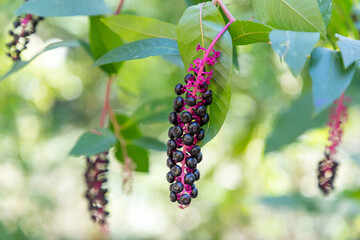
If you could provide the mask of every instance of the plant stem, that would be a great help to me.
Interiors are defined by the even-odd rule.
[[[124,0],[120,0],[115,12],[114,11],[114,15],[118,15],[120,12],[124,2]]]
[[[236,17],[235,19],[227,8],[223,1],[221,0],[213,0],[214,5],[215,4],[218,3],[222,9],[224,13],[230,22],[232,22],[236,20]]]

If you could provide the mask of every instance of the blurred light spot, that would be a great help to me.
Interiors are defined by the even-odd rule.
[[[300,93],[302,89],[302,80],[299,78],[295,78],[291,73],[287,72],[283,74],[282,73],[278,79],[282,89],[284,93],[294,96]]]
[[[242,177],[241,170],[238,164],[232,163],[226,163],[217,167],[217,168],[213,176],[214,180],[218,182],[222,187],[232,190],[236,189],[240,184],[241,182]]]
[[[150,204],[147,201],[146,204],[138,203],[140,204],[132,204],[129,208],[128,216],[129,218],[128,220],[131,226],[139,231],[144,231],[148,233],[152,233],[152,234],[160,232],[165,228],[165,223],[161,220],[163,220],[158,212],[152,208]]]
[[[57,48],[46,52],[41,55],[40,58],[42,62],[43,65],[47,68],[49,68],[54,69],[59,67],[65,63],[66,58],[68,50],[67,48],[63,47],[61,48]],[[49,40],[45,43],[46,46],[52,43],[60,42],[63,40],[54,38]]]
[[[39,36],[35,34],[30,36],[30,41],[28,45],[27,46],[27,50],[22,53],[22,57],[27,60],[28,60],[38,53],[42,50],[44,46],[44,42]]]
[[[254,163],[255,162],[259,162],[261,159],[263,154],[264,148],[264,140],[258,139],[253,139],[248,145],[246,151],[246,158],[250,160]]]
[[[79,78],[75,76],[70,76],[72,77],[68,77],[63,80],[61,85],[60,88],[61,95],[67,100],[73,100],[77,98],[81,95],[83,88],[83,84],[80,78]]]
[[[35,115],[29,114],[30,115],[19,116],[17,119],[17,130],[20,137],[28,139],[34,139],[38,137],[40,129],[40,125],[39,121]]]
[[[25,74],[24,77],[20,77],[18,82],[17,89],[18,92],[21,97],[25,99],[30,100],[34,98],[35,96],[39,91],[40,83],[39,79],[30,77],[25,77]]]

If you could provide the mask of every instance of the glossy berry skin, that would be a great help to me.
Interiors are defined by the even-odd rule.
[[[172,151],[176,149],[177,148],[177,144],[176,144],[175,140],[171,139],[169,139],[167,143],[167,147],[169,151],[170,149]]]
[[[169,197],[171,202],[176,202],[177,200],[177,196],[174,192],[170,192],[170,196]]]
[[[196,198],[198,195],[198,190],[195,186],[193,189],[192,187],[191,196],[190,194],[191,198]]]
[[[169,138],[174,138],[173,131],[174,127],[170,127],[172,128],[169,128],[168,135]]]
[[[199,155],[201,151],[201,148],[198,146],[194,146],[190,151],[191,156],[195,157]]]
[[[193,136],[189,134],[185,134],[182,139],[182,140],[185,145],[190,146],[193,144],[194,138]]]
[[[196,101],[195,98],[191,97],[187,97],[185,101],[187,105],[192,107],[196,105]]]
[[[202,93],[202,97],[206,100],[210,98],[211,96],[212,98],[212,90],[208,90]]]
[[[188,130],[191,135],[194,135],[199,133],[200,131],[200,126],[197,122],[193,122],[188,125]]]
[[[176,162],[179,162],[183,160],[184,158],[184,153],[180,151],[176,150],[178,151],[174,151],[172,155],[172,159]]]
[[[167,150],[167,155],[170,159],[173,155],[173,152],[171,150]]]
[[[206,105],[210,105],[212,102],[212,97],[210,97],[206,100],[205,100],[204,104]]]
[[[169,172],[166,174],[166,178],[169,183],[173,183],[175,181],[175,177],[173,176],[171,172]]]
[[[184,82],[187,83],[189,82],[187,81],[191,78],[193,78],[196,77],[192,74],[187,74],[184,78]]]
[[[170,158],[169,157],[166,161],[166,164],[168,168],[172,168],[175,164],[173,160]]]
[[[176,95],[182,95],[184,93],[183,89],[183,85],[181,84],[177,84],[175,87],[175,91]]]
[[[191,198],[188,194],[184,194],[180,196],[180,200],[179,198],[181,204],[185,205],[189,205],[191,202]]]
[[[197,182],[200,178],[200,171],[197,169],[193,169],[193,173],[195,177],[195,179]]]
[[[202,153],[199,153],[197,157],[196,156],[197,163],[200,163],[202,161],[203,157]]]
[[[202,126],[208,123],[210,119],[209,114],[207,113],[201,118],[200,125]]]
[[[182,183],[178,181],[174,183],[173,183],[171,188],[174,193],[180,193],[183,189],[184,187]]]
[[[181,167],[177,165],[175,165],[171,168],[170,173],[175,177],[180,176],[180,175],[182,172]]]
[[[197,164],[198,163],[196,159],[192,157],[188,158],[187,158],[186,162],[186,166],[190,168],[191,169],[192,169],[196,168]]]
[[[200,131],[198,135],[197,136],[197,140],[201,141],[202,140],[203,140],[205,135],[205,131],[202,129],[200,129]]]
[[[185,183],[189,185],[192,185],[196,180],[195,175],[193,173],[189,173],[185,175]]]
[[[172,130],[172,136],[175,136],[173,137],[178,138],[182,136],[183,132],[182,128],[180,126],[176,125],[175,125]]]
[[[191,122],[192,118],[192,115],[187,111],[183,111],[185,112],[180,113],[180,119],[182,123],[187,123]]]
[[[196,109],[196,113],[199,117],[203,117],[205,115],[206,111],[206,106],[202,106],[204,105],[200,106]]]
[[[175,112],[171,112],[169,115],[168,119],[171,124],[176,124],[177,122],[177,113]]]
[[[180,112],[182,108],[184,103],[184,99],[181,97],[176,97],[173,102],[173,107],[174,111],[179,112]]]

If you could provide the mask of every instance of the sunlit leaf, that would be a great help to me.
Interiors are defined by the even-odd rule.
[[[237,20],[231,24],[229,28],[229,31],[232,37],[234,46],[235,45],[244,45],[256,43],[261,42],[269,42],[269,33],[274,29],[270,27],[260,23],[256,23],[252,21]]]
[[[167,145],[157,139],[156,138],[143,136],[144,137],[142,137],[132,140],[132,144],[143,148],[150,149],[158,151],[166,151],[167,149]]]

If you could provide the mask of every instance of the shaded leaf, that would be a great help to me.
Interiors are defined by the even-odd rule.
[[[188,6],[195,5],[196,5],[203,2],[210,1],[212,0],[186,0],[186,2]]]
[[[16,15],[31,14],[46,17],[51,17],[74,16],[82,15],[86,16],[99,15],[111,13],[111,11],[105,4],[102,0],[31,0],[23,3],[15,12]]]
[[[213,103],[207,108],[210,115],[210,121],[205,127],[205,138],[201,144],[203,145],[210,141],[219,131],[225,119],[229,107],[231,94],[230,89],[232,62],[232,40],[228,30],[224,34],[214,46],[214,50],[221,52],[221,55],[217,63],[213,66],[206,66],[206,70],[209,71],[213,70],[213,78],[210,87],[213,92]],[[198,43],[202,45],[202,40],[200,24],[200,5],[196,5],[188,8],[180,20],[178,26],[178,41],[179,49],[185,68],[188,68],[191,63],[197,58],[203,58],[203,53],[195,51]],[[202,20],[203,35],[205,48],[209,47],[212,41],[223,28],[225,24],[221,15],[217,8],[210,2],[207,2],[203,5]]]
[[[298,76],[302,69],[305,64],[308,57],[311,53],[314,47],[319,40],[320,34],[316,32],[313,33],[309,32],[299,32],[279,30],[273,30],[270,34],[270,38],[272,45],[273,50],[278,54],[280,58],[286,62],[291,70],[294,76]]]
[[[178,55],[179,51],[177,46],[177,42],[174,40],[162,38],[151,38],[129,43],[116,48],[108,52],[101,57],[94,63],[92,67],[94,67],[106,64],[125,61],[146,58],[146,57],[164,55]]]
[[[324,126],[327,120],[328,116],[328,112],[326,111],[313,118],[313,112],[312,97],[310,92],[308,92],[303,94],[300,98],[296,100],[288,110],[280,115],[277,120],[272,133],[267,139],[266,142],[265,152],[269,152],[277,150],[284,146],[291,144],[293,142],[301,135],[306,131],[310,129],[319,127]]]
[[[326,28],[316,0],[253,0],[252,5],[253,10],[256,18],[260,20],[260,21],[277,29],[286,30],[298,31],[305,32],[319,32],[324,40],[326,37]]]
[[[103,19],[104,24],[108,26],[112,31],[119,35],[123,39],[130,42],[149,38],[166,38],[176,40],[176,25],[156,19],[141,16],[127,15],[121,15],[113,16]]]
[[[66,41],[65,41],[54,43],[48,45],[41,51],[34,56],[29,60],[27,61],[22,61],[22,60],[14,62],[14,63],[9,71],[2,76],[0,77],[0,81],[3,80],[8,77],[12,74],[15,73],[20,70],[32,61],[37,57],[43,53],[50,50],[58,48],[65,47],[71,48],[81,46],[87,46],[87,43],[86,43],[81,40],[68,40]]]
[[[132,144],[143,148],[150,149],[158,151],[166,151],[167,149],[167,145],[155,138],[143,136],[143,137],[138,138],[133,140],[132,143]]]
[[[270,27],[263,24],[251,21],[237,20],[231,24],[229,28],[229,31],[232,37],[234,46],[235,45],[244,45],[256,43],[261,42],[269,42],[269,33],[274,29]]]
[[[317,0],[322,17],[325,25],[327,27],[331,19],[332,11],[332,0]]]
[[[339,40],[337,43],[340,49],[343,62],[345,68],[347,68],[351,65],[358,60],[360,60],[360,40],[355,40],[336,34],[336,36]]]
[[[93,131],[88,131],[83,134],[79,139],[71,151],[69,155],[74,156],[84,156],[88,157],[102,152],[107,151],[115,144],[117,139],[116,138],[114,134],[110,131],[106,129],[100,128],[96,128],[96,133]],[[100,135],[96,134],[99,133]]]
[[[331,50],[326,48],[317,48],[312,52],[309,70],[312,80],[313,99],[315,108],[315,112],[316,114],[320,112],[332,104],[347,88],[349,86],[354,75],[355,69],[356,68],[355,64],[346,70],[344,68],[342,64],[341,56],[340,52]]]
[[[89,42],[92,53],[94,58],[97,59],[109,51],[123,44],[123,42],[121,38],[100,21],[102,17],[98,16],[93,16],[89,18],[90,20]],[[113,63],[111,64],[102,65],[101,68],[103,70],[109,75],[116,74],[119,70],[122,64],[123,63]]]
[[[135,165],[135,171],[138,172],[142,172],[146,173],[149,172],[149,160],[148,151],[145,149],[132,144],[128,144],[126,147],[128,155],[132,160]],[[116,145],[116,149],[115,156],[119,162],[124,163],[124,159],[123,155],[122,150],[119,143]]]

